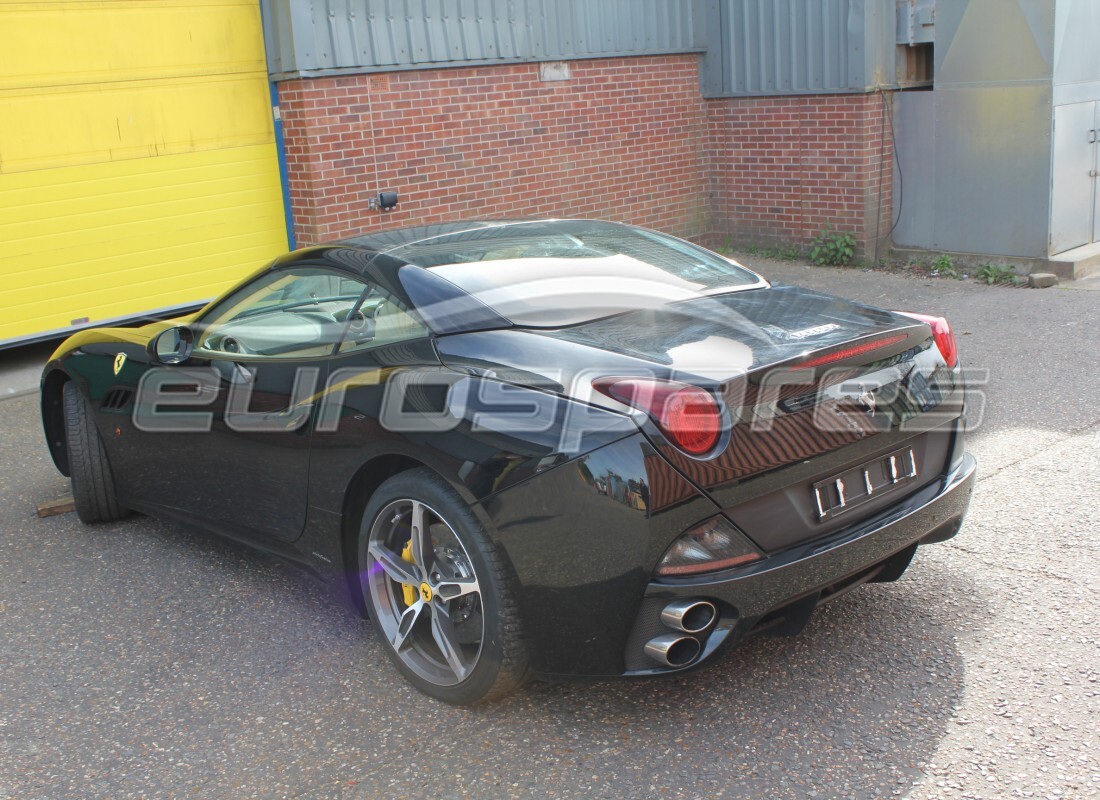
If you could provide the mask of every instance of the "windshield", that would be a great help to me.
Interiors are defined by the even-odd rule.
[[[438,236],[396,247],[389,254],[426,269],[456,285],[516,325],[550,327],[574,324],[632,310],[661,307],[671,302],[767,285],[754,273],[706,249],[652,231],[606,222],[562,220],[504,223]]]

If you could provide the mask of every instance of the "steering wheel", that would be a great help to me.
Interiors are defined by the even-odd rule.
[[[374,338],[376,325],[374,317],[375,308],[363,310],[358,310],[348,314],[346,321],[348,337],[357,343],[365,342]]]
[[[246,355],[251,354],[251,350],[241,343],[239,340],[232,336],[226,334],[219,343],[219,349],[224,352],[236,355]]]

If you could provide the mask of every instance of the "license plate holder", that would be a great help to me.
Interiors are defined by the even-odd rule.
[[[918,466],[913,447],[905,447],[846,470],[812,485],[812,493],[819,522],[836,517],[898,488],[915,481],[918,475]]]

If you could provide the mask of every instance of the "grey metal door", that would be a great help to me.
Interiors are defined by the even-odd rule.
[[[1099,240],[1096,219],[1097,199],[1096,185],[1098,124],[1098,102],[1090,102],[1059,106],[1054,109],[1053,168],[1051,214],[1051,253],[1056,254]]]
[[[1092,171],[1093,181],[1093,221],[1092,242],[1100,242],[1100,174],[1100,126],[1100,102],[1097,101],[1094,127],[1092,136],[1093,142],[1093,167]]]

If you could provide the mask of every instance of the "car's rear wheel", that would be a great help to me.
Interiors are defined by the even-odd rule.
[[[128,515],[129,511],[119,505],[114,482],[102,440],[96,428],[87,404],[77,385],[70,381],[63,388],[66,440],[70,477],[76,511],[82,522],[91,524],[116,521]]]
[[[509,566],[471,510],[444,480],[428,469],[415,469],[390,478],[373,494],[362,519],[358,544],[358,582],[365,607],[383,641],[384,648],[406,678],[421,691],[451,704],[470,705],[500,697],[520,687],[527,677],[527,663]]]

